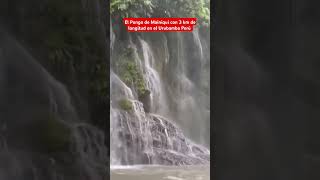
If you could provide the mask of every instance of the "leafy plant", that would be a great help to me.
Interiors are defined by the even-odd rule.
[[[152,2],[152,0],[111,0],[110,6],[110,10],[111,14],[118,14],[122,17],[132,17],[147,16],[151,16],[151,14],[153,11],[154,6]]]

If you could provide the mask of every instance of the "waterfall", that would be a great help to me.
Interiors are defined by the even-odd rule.
[[[176,33],[169,35],[162,34],[155,40],[149,35],[128,35],[128,40],[119,40],[117,33],[113,32],[111,27],[112,40],[111,44],[112,50],[110,84],[111,91],[110,122],[111,132],[110,130],[111,165],[156,164],[179,165],[206,164],[210,162],[209,138],[210,112],[209,99],[210,95],[208,90],[203,87],[209,88],[210,76],[208,69],[209,61],[209,52],[208,43],[203,43],[207,37],[202,37],[197,29],[191,33],[182,34]],[[117,64],[123,62],[130,64],[129,71],[121,71]],[[141,94],[143,84],[149,93]],[[132,77],[128,77],[128,72],[132,72]],[[127,52],[132,52],[128,56],[124,57]],[[136,78],[141,74],[141,78],[137,80]]]
[[[111,19],[110,22],[110,43],[111,53],[113,51],[114,47],[115,40],[115,36],[112,28]]]
[[[0,68],[6,71],[1,71],[0,92],[1,101],[0,122],[0,179],[6,179],[19,180],[24,179],[28,180],[35,179],[61,180],[76,179],[80,180],[89,179],[101,180],[107,175],[108,151],[105,142],[105,135],[101,130],[86,123],[80,120],[74,107],[69,93],[65,86],[54,78],[17,42],[7,34],[0,31],[0,52]]]
[[[158,113],[165,115],[166,111],[166,107],[167,103],[166,102],[166,98],[162,83],[160,79],[159,75],[155,68],[155,59],[152,51],[151,48],[147,42],[142,39],[139,39],[142,47],[144,66],[145,70],[143,71],[144,73],[147,86],[147,88],[151,90],[151,103],[152,107],[151,108],[151,112]]]

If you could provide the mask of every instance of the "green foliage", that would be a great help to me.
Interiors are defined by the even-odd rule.
[[[130,48],[126,49],[125,50],[116,63],[116,68],[118,69],[120,76],[123,82],[129,86],[133,87],[137,90],[138,96],[144,95],[146,91],[147,91],[142,73],[143,72],[140,72],[139,68],[135,62],[133,58],[133,49]]]
[[[208,24],[209,24],[210,20],[210,4],[209,0],[164,0],[166,1],[158,0],[154,0],[158,3],[155,3],[157,7],[159,10],[157,15],[159,16],[170,17],[196,17],[201,25]]]
[[[146,16],[150,16],[153,11],[154,5],[152,4],[152,0],[111,0],[110,6],[110,10],[111,14],[118,14],[122,17],[133,17]]]
[[[201,25],[208,25],[210,21],[210,4],[209,0],[111,0],[110,9],[112,15],[119,15],[122,17],[196,17]]]
[[[132,102],[127,99],[121,99],[118,103],[121,109],[126,110],[124,111],[129,111],[133,110],[133,107]]]

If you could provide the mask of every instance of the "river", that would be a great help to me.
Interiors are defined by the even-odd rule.
[[[152,165],[148,165],[142,166],[137,165],[135,166],[115,166],[111,167],[111,180],[129,180],[127,179],[134,180],[210,180],[210,165],[186,166],[170,166]]]

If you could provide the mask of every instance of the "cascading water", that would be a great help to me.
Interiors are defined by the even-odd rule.
[[[64,85],[56,80],[22,47],[11,37],[0,30],[0,80],[0,95],[1,99],[0,108],[0,179],[21,180],[69,180],[73,179],[84,180],[102,180],[106,178],[107,174],[108,152],[105,142],[105,134],[100,129],[79,120],[77,113],[72,103],[70,95]]]
[[[210,150],[208,150],[210,138],[209,128],[210,122],[210,83],[210,71],[209,43],[205,42],[209,37],[208,33],[202,37],[197,29],[191,33],[180,34],[182,33],[158,34],[155,40],[146,34],[138,35],[128,35],[128,40],[119,40],[111,25],[111,71],[110,85],[111,89],[110,123],[111,127],[110,135],[111,159],[111,165],[154,164],[177,165],[186,165],[205,164],[209,163]]]

